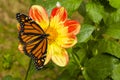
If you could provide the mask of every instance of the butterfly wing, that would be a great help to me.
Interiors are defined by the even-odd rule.
[[[19,23],[20,23],[19,32],[19,39],[20,41],[23,45],[23,51],[24,51],[26,55],[30,56],[31,58],[35,60],[35,65],[37,69],[39,69],[43,67],[45,61],[47,49],[47,34],[45,34],[45,33],[41,27],[34,21],[29,17],[23,14],[18,13],[17,15],[16,13],[16,17]]]

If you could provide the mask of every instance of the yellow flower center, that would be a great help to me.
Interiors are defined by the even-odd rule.
[[[49,27],[46,32],[48,35],[49,33],[48,40],[49,45],[50,44],[54,42],[58,36],[58,33],[56,29],[52,27]]]

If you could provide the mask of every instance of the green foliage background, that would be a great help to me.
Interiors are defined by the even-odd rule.
[[[23,79],[30,80],[120,80],[120,27],[120,0],[25,0],[27,1],[21,0],[12,0],[6,4],[6,2],[2,0],[1,0],[0,7],[1,12],[0,15],[0,65],[1,63],[0,70],[0,79],[5,80],[25,80]],[[47,9],[49,15],[51,11],[56,5],[56,1],[59,1],[62,7],[63,6],[67,9],[69,18],[74,19],[80,22],[81,26],[81,28],[80,32],[77,36],[78,38],[78,42],[74,47],[70,48],[67,50],[69,54],[70,58],[70,62],[69,63],[66,67],[62,68],[57,66],[51,62],[47,65],[47,68],[37,71],[37,69],[36,71],[32,62],[26,55],[22,54],[17,50],[18,42],[17,35],[18,35],[16,26],[17,22],[15,19],[15,14],[18,12],[25,13],[27,14],[31,5],[37,4],[41,5]],[[10,18],[2,17],[7,13]]]

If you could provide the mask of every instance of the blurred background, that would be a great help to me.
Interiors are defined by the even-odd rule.
[[[16,17],[16,13],[20,12],[27,13],[29,9],[30,5],[29,0],[10,0],[6,1],[4,0],[0,0],[0,66],[1,64],[0,69],[0,80],[2,80],[6,78],[10,78],[7,80],[14,78],[17,80],[22,79],[24,79],[26,72],[27,67],[29,62],[29,58],[23,54],[21,54],[18,50],[18,34],[16,25],[17,25]]]

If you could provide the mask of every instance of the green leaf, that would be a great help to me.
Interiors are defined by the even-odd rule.
[[[34,4],[39,4],[45,7],[49,13],[50,13],[53,8],[56,7],[56,3],[59,2],[60,2],[61,6],[65,7],[67,10],[69,15],[70,15],[76,10],[77,10],[82,1],[83,0],[31,0],[31,3]]]
[[[83,16],[87,15],[86,14],[86,5],[84,1],[83,1],[79,7],[78,12]]]
[[[111,20],[112,21],[115,23],[116,23],[120,22],[120,9],[117,9],[115,12],[111,13],[111,15],[109,17]],[[110,20],[109,19],[109,21],[110,21]]]
[[[79,74],[81,70],[80,71],[80,67],[79,69],[78,66],[74,63],[73,58],[72,60],[71,58],[69,63],[62,72],[57,78],[56,80],[78,80],[78,75],[81,75]],[[69,76],[68,77],[68,75],[69,75]]]
[[[90,19],[95,23],[99,24],[103,17],[102,14],[104,10],[102,5],[95,3],[89,2],[86,6],[86,10]]]
[[[69,53],[73,52],[72,51],[72,48],[68,48],[67,51]]]
[[[98,52],[101,53],[108,53],[117,57],[120,58],[120,44],[115,41],[102,39],[103,40],[99,40],[98,44],[96,44],[96,48],[98,48]]]
[[[82,26],[80,32],[77,36],[78,38],[78,42],[85,42],[91,35],[95,28],[94,26],[86,24],[85,24],[83,25]]]
[[[79,65],[77,66],[81,68],[84,63],[87,59],[87,46],[86,48],[87,44],[85,43],[78,43],[78,45],[77,43],[75,47],[73,47],[72,51],[71,55],[72,53],[72,57],[74,60],[75,64]]]
[[[87,55],[85,54],[87,53],[85,49],[81,48],[83,49],[79,49],[76,53],[76,55],[78,59],[79,64],[85,61]]]
[[[108,27],[114,24],[116,24],[120,23],[120,9],[117,10],[113,12],[109,13],[106,12],[104,15],[103,19],[106,25],[108,25]]]
[[[113,63],[116,59],[111,56],[103,54],[99,55],[98,55],[92,58],[85,63],[84,71],[83,76],[84,76],[86,80],[104,80],[109,76],[112,74],[113,67],[114,63]]]
[[[109,0],[110,5],[115,8],[120,8],[120,0]]]
[[[76,76],[76,73],[78,73],[78,70],[76,70],[74,71],[74,68],[72,68],[72,70],[65,69],[61,74],[62,74],[57,77],[58,79],[57,80],[76,80],[77,76]],[[75,74],[71,75],[71,71],[72,73],[75,73]],[[75,73],[75,72],[77,72]],[[69,75],[69,76],[68,76]]]
[[[67,10],[69,15],[71,16],[74,11],[78,9],[80,5],[83,0],[58,0],[61,4],[61,6],[64,6]]]
[[[105,33],[106,34],[111,37],[116,39],[120,39],[120,23],[114,23],[116,24],[111,24],[107,29]]]
[[[78,66],[80,68],[81,68],[83,64],[87,59],[86,57],[87,57],[86,45],[88,44],[85,43],[77,43],[76,46],[73,47],[71,53],[69,54],[70,58],[71,61],[72,59],[72,62]]]
[[[113,72],[112,76],[113,80],[120,80],[120,64],[116,65],[113,71]]]

